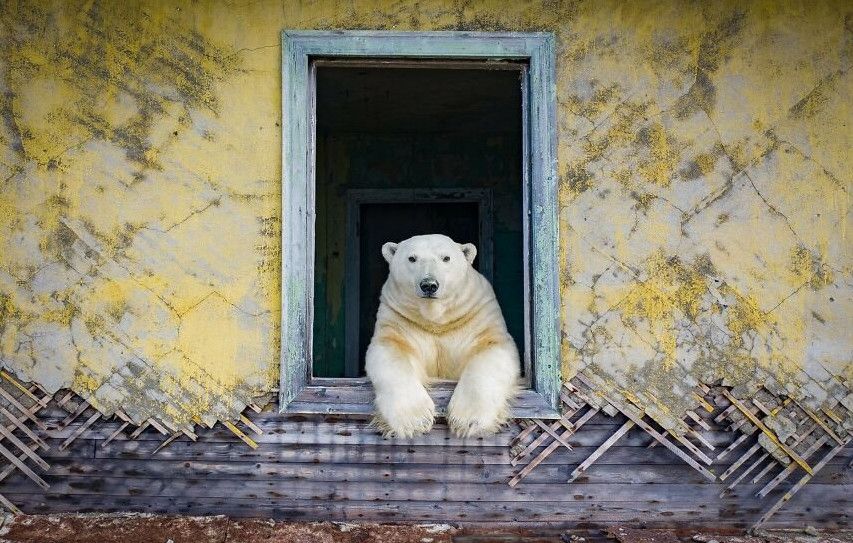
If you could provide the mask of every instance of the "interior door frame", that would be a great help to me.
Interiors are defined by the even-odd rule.
[[[555,60],[554,35],[549,33],[437,32],[365,31],[286,31],[282,32],[282,304],[279,405],[282,412],[372,414],[373,391],[366,379],[312,379],[313,324],[316,117],[313,60],[361,60],[375,62],[391,61],[464,63],[479,62],[484,70],[510,62],[526,64],[522,79],[524,249],[525,261],[525,334],[531,362],[531,387],[520,392],[512,411],[514,417],[539,418],[558,418],[560,386],[560,311],[558,253]],[[454,385],[433,386],[430,391],[439,415],[444,414]]]
[[[493,278],[493,194],[490,188],[476,189],[407,188],[393,189],[350,189],[346,191],[347,220],[345,266],[346,274],[349,279],[345,288],[344,304],[345,326],[345,374],[354,375],[358,373],[359,363],[359,320],[361,315],[360,300],[360,258],[361,238],[360,207],[365,204],[394,204],[469,203],[478,203],[478,224],[477,257],[481,273],[491,282]]]

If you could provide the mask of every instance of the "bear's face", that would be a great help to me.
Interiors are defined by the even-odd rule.
[[[477,253],[474,244],[458,244],[448,237],[440,234],[415,236],[399,243],[388,242],[383,245],[382,252],[390,267],[390,280],[395,282],[402,292],[423,299],[442,299],[455,292],[462,284],[470,270]]]

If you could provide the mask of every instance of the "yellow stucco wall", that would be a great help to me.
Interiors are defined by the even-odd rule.
[[[564,377],[581,371],[661,412],[679,414],[694,403],[688,391],[695,382],[722,379],[734,386],[766,385],[849,415],[853,400],[851,261],[847,219],[850,208],[850,66],[853,61],[853,10],[846,2],[467,2],[446,0],[350,2],[10,2],[0,5],[0,357],[17,374],[53,390],[69,386],[107,413],[121,407],[138,422],[154,415],[176,426],[234,418],[247,402],[278,385],[280,217],[280,30],[337,28],[552,31],[557,35]]]

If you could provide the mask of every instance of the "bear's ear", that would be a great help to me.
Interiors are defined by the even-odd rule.
[[[398,247],[398,243],[388,242],[382,245],[382,254],[386,261],[390,264]]]
[[[462,251],[469,263],[469,264],[473,264],[474,261],[477,255],[477,250],[474,244],[468,243],[460,245]]]

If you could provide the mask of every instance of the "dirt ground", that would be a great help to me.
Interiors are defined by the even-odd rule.
[[[300,523],[255,519],[231,519],[222,516],[208,517],[173,517],[133,514],[120,515],[80,515],[21,516],[0,518],[0,543],[292,543],[572,543],[853,543],[853,530],[826,532],[809,527],[799,530],[781,530],[762,532],[749,536],[689,530],[660,530],[613,527],[602,530],[557,530],[545,528],[536,531],[508,528],[472,528],[441,524],[403,525],[384,524],[316,523]]]

